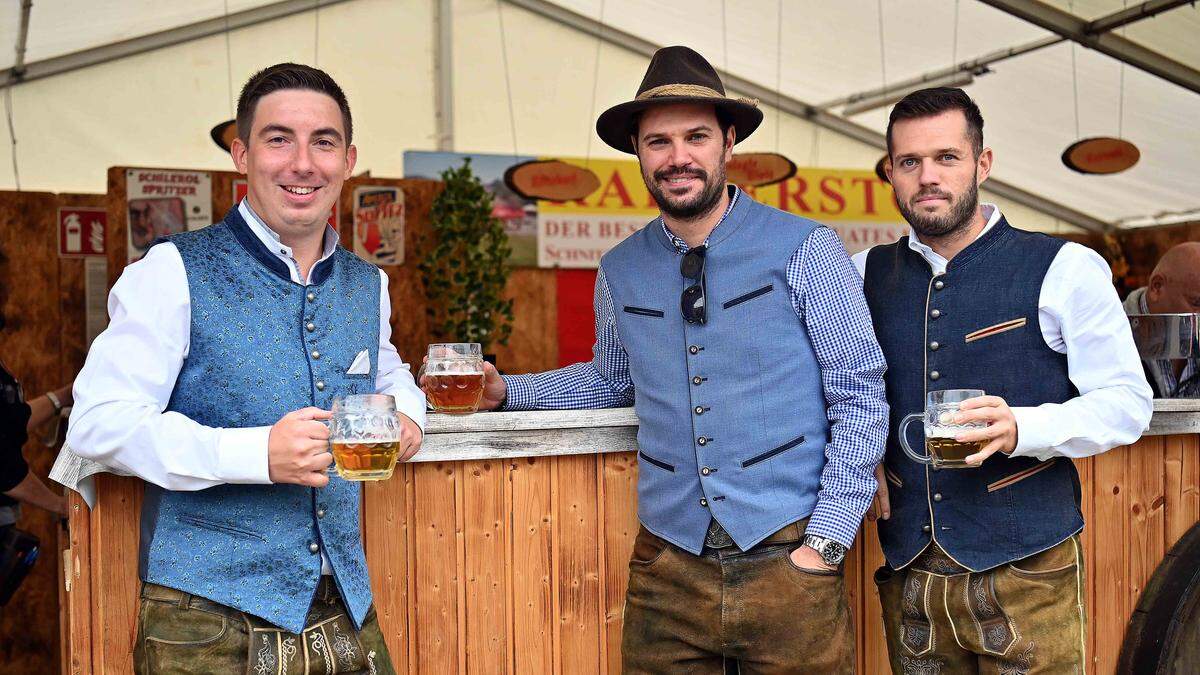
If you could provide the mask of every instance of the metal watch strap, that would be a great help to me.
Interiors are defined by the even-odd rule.
[[[803,540],[803,544],[809,546],[818,552],[821,556],[823,561],[831,565],[836,565],[841,563],[844,558],[846,551],[844,546],[832,539],[815,535],[806,534]],[[832,547],[835,551],[840,552],[836,560],[830,560],[826,550]]]

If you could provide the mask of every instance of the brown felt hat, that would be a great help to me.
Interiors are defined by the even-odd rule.
[[[736,130],[735,143],[748,138],[763,120],[763,112],[758,109],[756,100],[730,98],[726,96],[722,82],[711,64],[695,51],[682,45],[660,48],[653,56],[634,100],[616,105],[600,115],[596,124],[597,134],[610,146],[625,153],[636,154],[631,138],[630,123],[635,115],[653,105],[680,103],[709,103],[726,112],[730,117]]]

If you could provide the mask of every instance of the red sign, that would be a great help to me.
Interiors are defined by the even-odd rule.
[[[107,226],[107,212],[105,208],[83,207],[60,207],[58,211],[59,253],[60,257],[105,256],[105,241]]]
[[[236,207],[246,196],[248,192],[248,185],[246,180],[234,180],[233,187],[234,196],[233,203]],[[335,203],[327,220],[328,224],[338,230],[340,204],[340,197]]]

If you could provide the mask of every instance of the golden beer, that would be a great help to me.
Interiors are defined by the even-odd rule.
[[[423,385],[430,404],[435,411],[455,414],[472,413],[477,410],[482,396],[484,375],[481,371],[476,373],[451,373],[425,374]]]
[[[338,474],[346,480],[373,480],[390,478],[398,458],[400,442],[397,440],[361,442],[342,440],[335,440],[331,442],[333,456]]]
[[[969,456],[978,452],[984,447],[986,441],[961,442],[952,437],[928,437],[926,441],[927,452],[932,456],[940,459],[941,466],[948,468],[954,468],[958,466],[965,466],[965,459]]]

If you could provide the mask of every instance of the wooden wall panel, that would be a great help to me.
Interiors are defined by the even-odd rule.
[[[409,489],[413,481],[412,465],[398,466],[392,479],[397,485],[379,482],[367,482],[364,486],[364,545],[378,619],[393,663],[407,664],[409,660],[409,621],[408,617],[410,572],[409,561]]]
[[[1095,549],[1095,565],[1092,575],[1094,587],[1101,590],[1096,594],[1090,625],[1094,633],[1096,646],[1095,663],[1097,672],[1110,673],[1114,669],[1128,614],[1128,538],[1129,490],[1126,473],[1126,455],[1130,449],[1122,447],[1094,457],[1094,486],[1093,523],[1096,527],[1092,541],[1104,541],[1107,545]]]
[[[460,463],[457,469],[463,477],[463,503],[465,542],[465,564],[463,584],[465,588],[465,648],[467,673],[506,673],[508,600],[509,594],[507,569],[505,493],[506,469],[503,459]]]
[[[514,673],[550,673],[555,671],[554,616],[552,587],[553,541],[553,521],[551,481],[555,457],[540,458],[518,458],[510,461],[511,520],[511,563],[512,595],[508,603],[511,608],[511,658]]]
[[[440,675],[459,672],[459,608],[457,587],[460,580],[457,553],[455,483],[455,465],[448,463],[414,464],[414,547],[418,562],[413,572],[415,582],[412,597],[416,611],[412,628],[417,640],[412,661],[416,672]]]
[[[558,598],[556,607],[557,640],[561,654],[558,672],[564,675],[582,675],[599,672],[601,639],[599,621],[601,602],[599,549],[597,521],[597,465],[600,457],[594,455],[556,457],[557,479],[553,496],[556,508],[556,571]]]
[[[640,525],[637,518],[636,487],[638,465],[635,453],[601,455],[602,464],[603,572],[602,624],[605,636],[602,655],[605,660],[603,671],[612,674],[620,673],[623,611],[628,578],[628,563]]]

